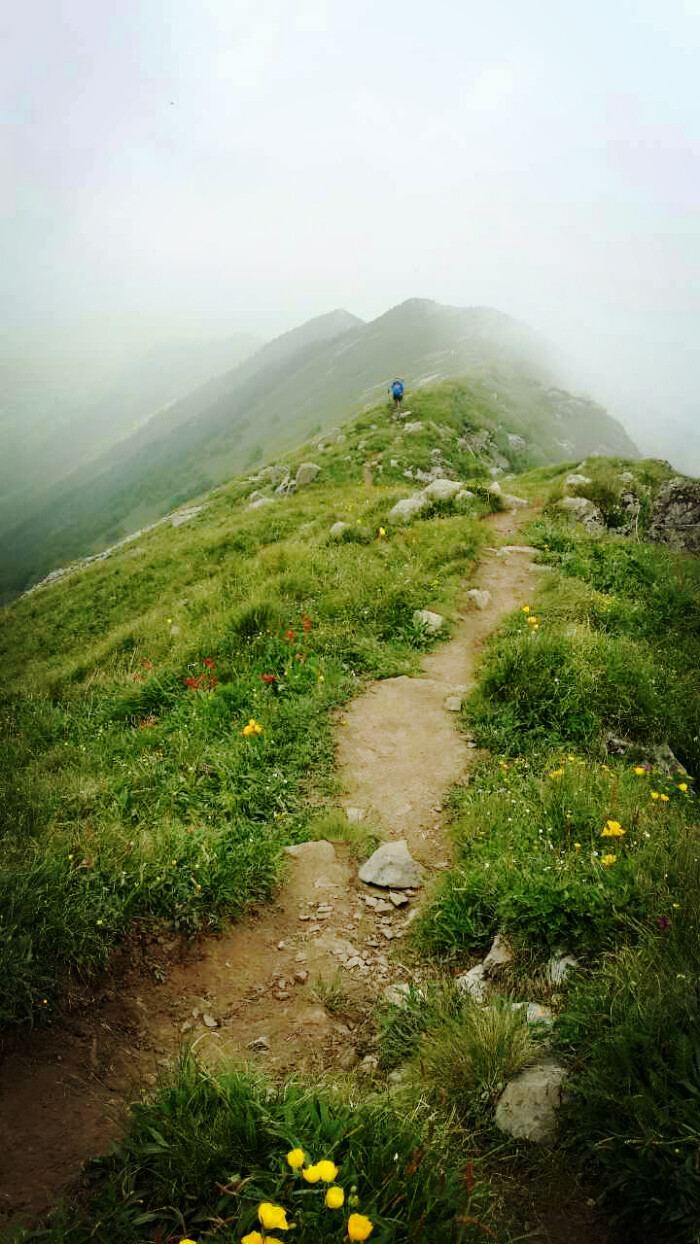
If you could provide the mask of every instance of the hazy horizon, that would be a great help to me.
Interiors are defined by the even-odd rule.
[[[700,315],[700,190],[696,168],[700,121],[697,89],[700,0],[641,0],[568,9],[549,0],[508,1],[487,13],[474,3],[419,6],[414,0],[342,5],[336,0],[181,3],[168,14],[153,0],[127,0],[121,5],[30,0],[4,32],[2,91],[7,140],[2,242],[4,280],[0,324],[7,341],[43,338],[42,351],[67,350],[71,337],[84,350],[130,353],[164,340],[246,333],[267,339],[338,306],[368,320],[412,296],[460,306],[490,305],[527,323],[569,355],[579,385],[607,404],[648,452],[664,421],[678,421],[694,437],[700,470],[700,361],[695,343]]]

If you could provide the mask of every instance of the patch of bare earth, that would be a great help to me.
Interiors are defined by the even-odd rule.
[[[132,943],[116,957],[111,979],[74,993],[71,1008],[54,1027],[24,1038],[6,1052],[0,1072],[0,1227],[43,1212],[89,1155],[105,1150],[118,1131],[129,1101],[154,1084],[161,1068],[167,1068],[187,1041],[207,1063],[252,1057],[273,1072],[350,1068],[361,1060],[368,1047],[373,1006],[391,982],[408,979],[406,932],[421,896],[410,891],[398,907],[358,881],[356,861],[349,845],[318,842],[291,849],[287,879],[273,903],[249,915],[222,935],[187,946],[155,934]],[[491,604],[483,612],[464,606],[450,641],[422,660],[423,677],[380,681],[349,705],[338,728],[338,762],[346,793],[343,803],[378,825],[386,838],[404,838],[430,877],[449,864],[450,848],[441,806],[451,785],[465,776],[473,749],[444,701],[469,689],[483,643],[501,616],[526,599],[537,579],[530,549],[488,554],[479,574],[479,586],[491,592]],[[511,514],[492,518],[493,533],[508,536],[518,524]],[[366,904],[367,896],[381,900],[378,907]]]

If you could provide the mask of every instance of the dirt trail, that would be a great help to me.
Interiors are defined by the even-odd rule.
[[[409,892],[407,904],[388,913],[367,906],[350,845],[317,842],[290,849],[288,879],[273,903],[247,917],[216,940],[211,938],[184,952],[179,942],[153,936],[152,944],[123,951],[110,980],[72,998],[72,1009],[62,1025],[33,1035],[8,1052],[0,1070],[0,1227],[48,1206],[87,1156],[106,1149],[130,1100],[157,1077],[187,1040],[209,1064],[233,1057],[255,1057],[274,1071],[351,1067],[368,1052],[373,1004],[390,984],[410,977],[403,940],[420,898]],[[440,809],[450,785],[465,774],[472,749],[444,700],[469,688],[482,644],[502,614],[526,599],[538,577],[528,549],[487,554],[477,584],[491,593],[491,605],[483,612],[464,608],[452,640],[422,660],[424,678],[394,678],[377,683],[347,707],[338,730],[338,763],[347,794],[342,801],[379,825],[387,838],[406,838],[413,854],[433,873],[448,864],[450,847]],[[490,522],[495,535],[507,536],[520,524],[510,515],[496,515]],[[346,995],[340,1015],[333,989]],[[154,970],[166,978],[156,984]]]

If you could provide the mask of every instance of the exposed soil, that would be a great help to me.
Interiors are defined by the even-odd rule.
[[[6,1053],[0,1072],[0,1228],[42,1213],[91,1154],[104,1151],[119,1129],[130,1100],[151,1087],[187,1041],[209,1065],[233,1058],[255,1058],[273,1072],[354,1067],[370,1047],[372,1011],[389,984],[416,976],[404,935],[420,904],[420,894],[409,892],[405,904],[385,914],[365,904],[371,889],[359,882],[351,844],[317,842],[290,849],[288,876],[275,901],[231,927],[224,935],[189,945],[155,934],[132,940],[115,959],[110,978],[91,989],[76,991],[60,1024],[24,1038]],[[538,579],[529,549],[492,550],[481,568],[477,584],[491,593],[491,605],[483,612],[465,606],[451,640],[423,659],[421,679],[395,678],[376,683],[339,715],[338,764],[346,793],[341,801],[353,819],[366,819],[387,838],[405,838],[412,853],[433,877],[450,864],[450,848],[442,810],[449,787],[466,776],[474,746],[458,729],[459,716],[444,706],[447,696],[464,694],[472,682],[481,646],[501,616],[525,600]],[[552,1242],[603,1239],[602,1235],[573,1235],[571,1220],[561,1228],[531,1237]],[[522,519],[500,514],[490,519],[494,535],[508,536]]]

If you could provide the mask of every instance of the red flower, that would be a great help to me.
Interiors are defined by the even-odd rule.
[[[306,635],[312,629],[312,621],[308,614],[304,613],[301,616],[301,621],[303,630]]]
[[[260,677],[263,682],[269,685],[277,682],[277,676],[274,674],[269,674],[261,673]]]
[[[294,631],[290,627],[286,632],[284,636],[285,641],[287,641],[291,643],[295,642],[296,636]]]
[[[147,670],[152,670],[155,668],[153,662],[146,658],[142,658],[141,663],[142,667]]]
[[[215,660],[210,657],[203,659],[203,664],[206,668],[210,670],[214,670],[215,666]]]
[[[185,679],[185,684],[191,689],[195,690],[200,688],[202,684],[202,675],[197,677],[189,677]]]

